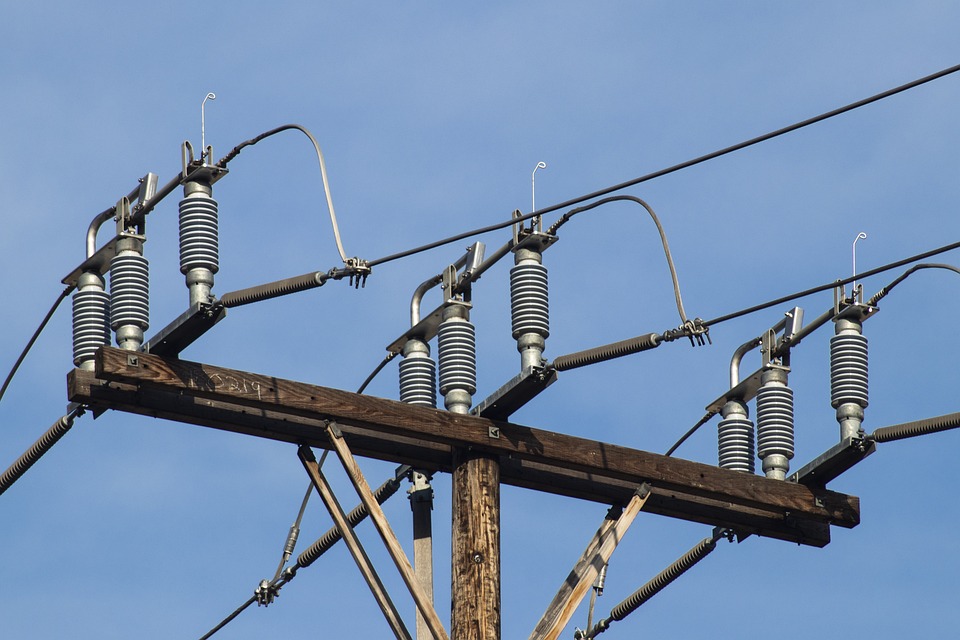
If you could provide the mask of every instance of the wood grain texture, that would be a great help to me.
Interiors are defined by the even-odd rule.
[[[411,595],[420,614],[423,618],[435,640],[450,640],[433,606],[432,598],[427,594],[415,575],[414,570],[380,505],[376,500],[357,462],[343,438],[338,428],[331,424],[327,426],[328,436],[344,468],[368,512],[371,519]]]
[[[455,455],[452,488],[453,505],[451,550],[452,556],[451,583],[452,604],[451,615],[451,635],[454,640],[499,640],[501,628],[500,591],[501,570],[500,539],[500,491],[499,466],[496,459],[474,452],[458,451]]]
[[[539,429],[425,408],[246,372],[105,348],[97,359],[97,374],[75,370],[70,377],[70,400],[288,441],[328,447],[322,432],[323,420],[332,419],[340,424],[352,449],[359,455],[410,463],[429,470],[450,471],[449,456],[452,448],[465,447],[501,457],[503,482],[601,502],[626,504],[636,486],[648,481],[655,487],[646,511],[729,528],[748,533],[822,546],[829,542],[828,524],[851,527],[859,523],[859,501],[855,497],[725,470],[720,468]]]
[[[341,533],[342,537],[387,621],[397,638],[401,640],[412,640],[399,614],[355,533],[350,526],[342,509],[310,449],[304,445],[298,451],[298,456],[328,511]]]
[[[635,494],[618,518],[604,521],[563,583],[530,636],[529,640],[556,640],[569,622],[583,598],[594,583],[601,570],[609,561],[616,547],[623,538],[649,497],[649,489],[644,487],[644,491]]]

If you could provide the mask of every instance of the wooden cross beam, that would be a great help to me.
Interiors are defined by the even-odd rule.
[[[815,546],[829,543],[829,524],[852,528],[859,523],[859,501],[856,497],[733,471],[712,466],[549,431],[472,416],[456,414],[248,372],[104,347],[96,355],[96,372],[73,370],[68,377],[69,400],[102,409],[115,409],[320,448],[330,448],[324,429],[326,420],[337,421],[349,446],[358,455],[409,464],[425,470],[450,472],[453,451],[471,449],[501,458],[501,482],[607,504],[627,505],[638,485],[649,483],[652,491],[645,508],[647,512]]]

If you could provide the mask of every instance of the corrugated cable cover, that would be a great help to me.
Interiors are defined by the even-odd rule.
[[[659,334],[651,333],[626,340],[570,354],[558,357],[552,363],[553,368],[558,371],[573,369],[629,355],[658,347],[662,343]]]
[[[328,274],[321,272],[312,272],[306,274],[224,294],[219,300],[224,307],[231,308],[303,291],[322,286],[328,278]]]
[[[879,443],[892,441],[949,430],[960,427],[960,412],[941,416],[877,429],[868,439]]]
[[[309,566],[342,538],[342,534],[337,527],[333,527],[317,540],[307,549],[299,555],[296,563],[298,568],[304,568]],[[378,504],[382,504],[391,497],[399,490],[401,483],[399,479],[390,479],[385,482],[373,493]],[[364,505],[360,504],[349,513],[346,518],[351,527],[355,527],[367,517],[369,513]]]

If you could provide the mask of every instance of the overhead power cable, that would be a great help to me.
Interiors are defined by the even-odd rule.
[[[78,406],[57,420],[25,453],[23,453],[0,477],[0,496],[8,489],[21,477],[67,433],[73,426],[75,418],[83,414],[86,409],[82,406]]]
[[[8,374],[0,390],[0,399],[1,401],[8,387],[23,361],[58,308],[62,301],[68,297],[75,287],[74,285],[68,285],[61,293],[55,301],[28,342]]]
[[[318,158],[324,192],[338,251],[342,260],[346,265],[349,261],[343,247],[330,189],[324,157],[318,142],[309,130],[299,124],[286,124],[263,133],[234,147],[229,153],[215,164],[222,169],[246,147],[254,145],[264,139],[288,130],[298,130],[308,137],[313,145]]]
[[[510,226],[516,223],[611,194],[618,191],[677,172],[798,130],[909,90],[935,80],[960,71],[960,65],[956,65],[860,100],[807,119],[665,168],[568,200],[535,211],[519,217],[513,217],[508,221],[480,228],[383,257],[368,263],[371,267],[400,259],[471,237]]]
[[[712,319],[703,321],[704,326],[712,326],[762,310],[824,291],[848,284],[859,279],[863,279],[936,255],[951,251],[960,248],[960,242],[955,242],[947,245],[902,259],[852,276],[847,278],[820,285],[756,305]]]

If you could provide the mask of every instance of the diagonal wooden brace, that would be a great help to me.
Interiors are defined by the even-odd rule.
[[[529,640],[556,640],[569,622],[575,611],[591,586],[595,581],[602,567],[607,564],[614,550],[646,502],[651,493],[648,485],[644,484],[635,493],[619,517],[615,519],[605,519],[557,593],[529,638]]]
[[[317,491],[338,528],[354,559],[396,637],[400,640],[412,640],[410,635],[371,563],[354,531],[348,522],[344,513],[320,468],[311,449],[304,445],[298,448],[298,457],[309,475]]]
[[[375,499],[365,478],[336,424],[330,420],[327,424],[326,430],[332,446],[351,480],[394,562],[419,611],[436,640],[450,640],[431,601],[417,577],[381,507]]]

